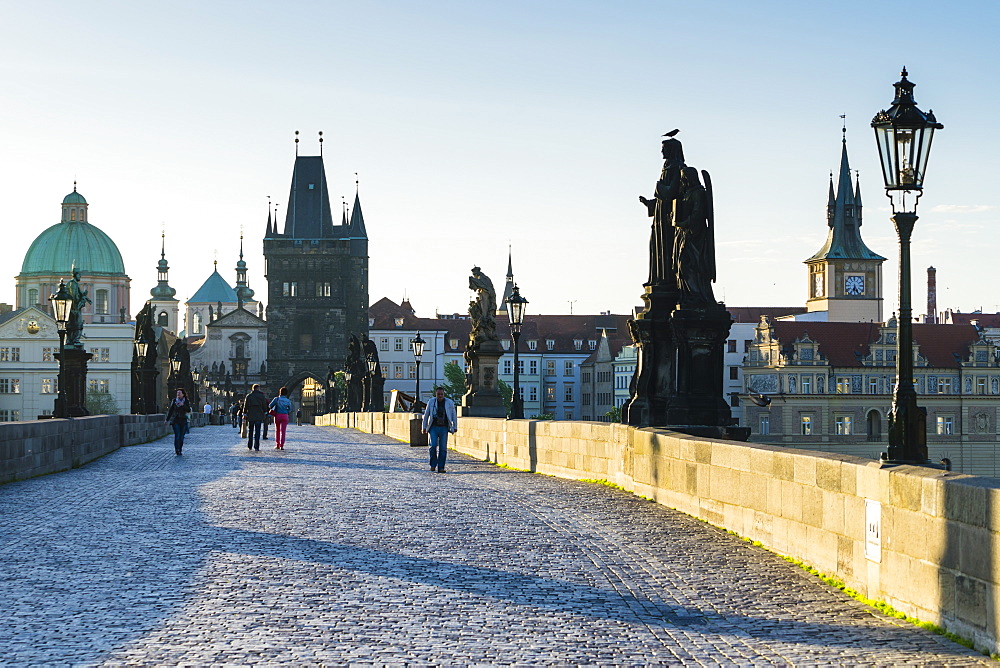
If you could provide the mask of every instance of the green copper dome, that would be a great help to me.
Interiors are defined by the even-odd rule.
[[[85,204],[87,203],[84,197],[76,191],[76,187],[74,185],[74,191],[65,197],[62,203],[65,204]]]
[[[47,228],[32,243],[23,260],[21,274],[68,275],[73,264],[80,269],[84,276],[99,274],[126,275],[122,257],[116,245],[108,235],[88,222],[74,221],[65,221]],[[67,196],[66,200],[74,196],[85,202],[82,196],[74,192]]]

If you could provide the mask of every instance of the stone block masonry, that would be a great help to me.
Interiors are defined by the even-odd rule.
[[[698,438],[655,429],[640,429],[620,424],[463,418],[449,445],[457,451],[498,464],[564,478],[606,480],[632,492],[734,532],[839,579],[868,598],[884,601],[901,611],[973,640],[978,649],[1000,654],[1000,480],[911,466],[881,467],[877,461],[838,454]],[[324,416],[324,423],[408,440],[409,414],[336,414]]]

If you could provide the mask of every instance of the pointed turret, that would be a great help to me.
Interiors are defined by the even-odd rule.
[[[161,233],[161,258],[157,264],[157,276],[158,284],[150,292],[154,301],[175,301],[176,290],[169,286],[168,281],[168,274],[169,268],[168,263],[165,258],[165,233]]]
[[[511,247],[509,245],[508,252],[508,266],[505,287],[502,299],[498,302],[497,314],[502,315],[506,313],[507,303],[508,298],[510,297],[514,288],[512,265]]]
[[[883,260],[886,259],[868,249],[860,236],[861,212],[860,191],[856,189],[850,169],[845,137],[842,144],[842,152],[836,194],[831,179],[828,208],[828,222],[829,230],[827,242],[819,252],[810,258],[807,262],[834,258],[845,259]]]
[[[269,203],[268,209],[268,213],[266,231],[265,238],[271,238],[274,233],[272,222],[272,212]]]
[[[242,309],[244,304],[251,301],[254,295],[254,291],[249,288],[247,278],[247,265],[243,258],[243,237],[241,234],[240,241],[240,248],[239,259],[236,266],[237,284],[235,291],[237,297],[238,307]]]
[[[350,241],[351,255],[367,257],[368,249],[368,239],[364,220],[360,202],[359,194],[357,192],[351,214],[348,232],[348,237]]]

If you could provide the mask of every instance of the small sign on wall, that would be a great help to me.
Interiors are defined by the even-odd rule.
[[[866,525],[865,536],[865,558],[876,563],[881,563],[881,503],[866,498],[865,503],[865,521]]]

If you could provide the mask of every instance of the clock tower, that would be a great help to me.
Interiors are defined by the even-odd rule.
[[[813,256],[804,262],[808,268],[808,298],[806,303],[808,312],[826,312],[828,322],[883,322],[882,276],[881,265],[886,259],[867,248],[861,237],[862,206],[859,182],[855,179],[852,184],[845,137],[842,142],[842,157],[836,193],[831,173],[827,211],[828,237],[824,246]]]

